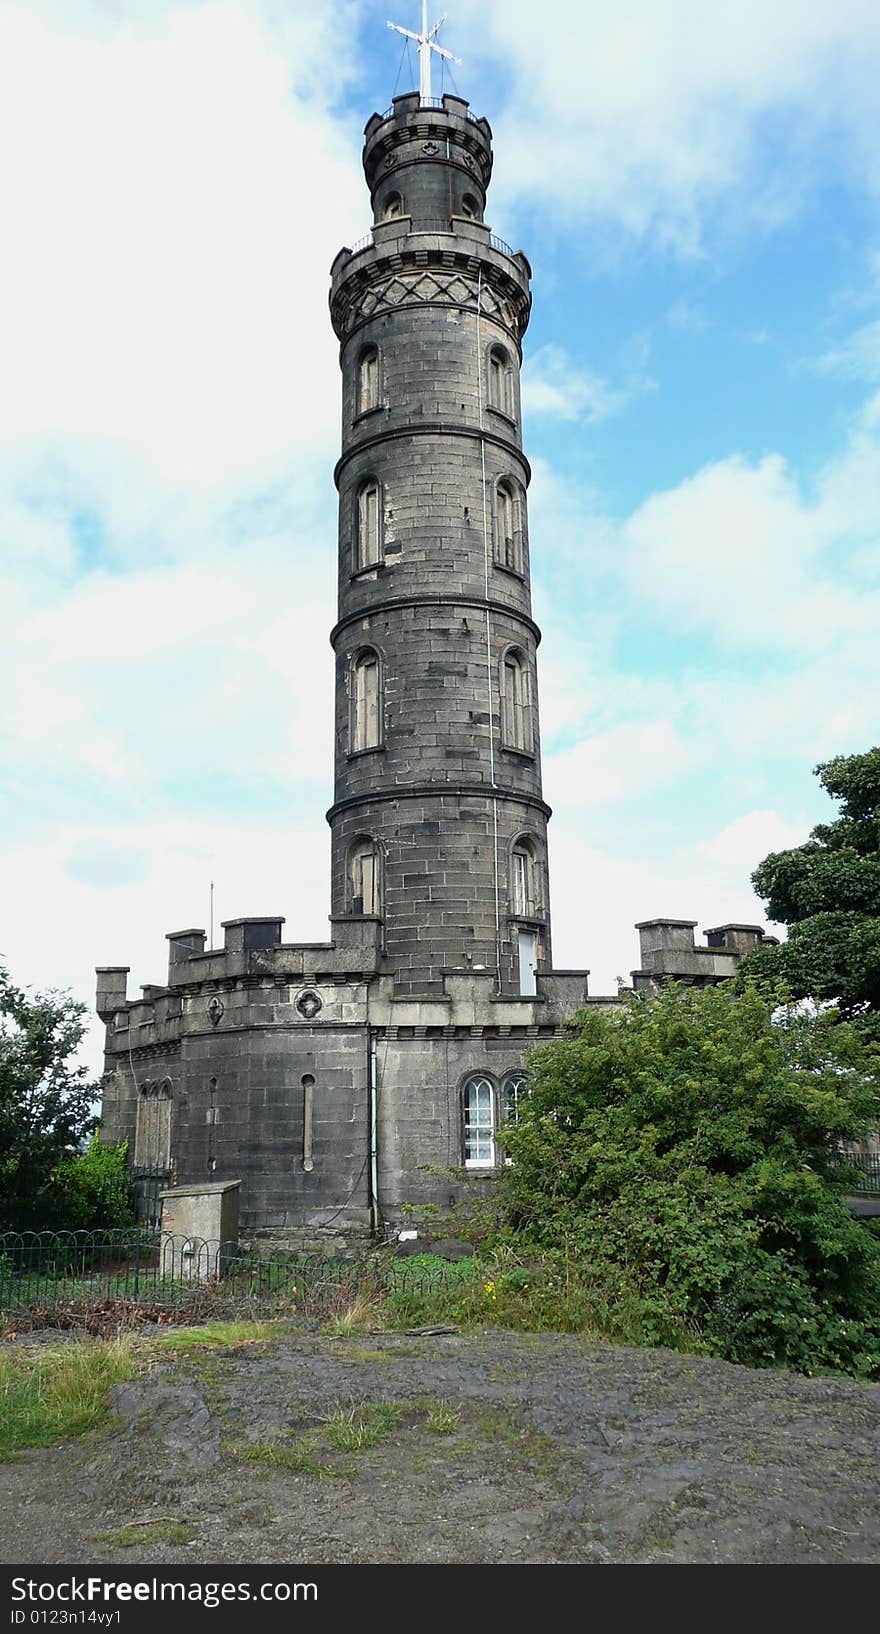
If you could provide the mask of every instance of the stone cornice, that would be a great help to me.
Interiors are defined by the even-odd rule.
[[[396,785],[388,789],[368,790],[336,802],[325,814],[329,824],[341,812],[360,806],[407,799],[444,798],[478,798],[486,801],[499,800],[515,802],[538,811],[549,821],[553,810],[537,795],[508,787],[460,783],[435,783]]]
[[[485,442],[501,449],[518,462],[522,469],[525,488],[529,486],[531,478],[531,465],[516,442],[484,427],[463,425],[439,420],[389,427],[346,448],[338,460],[333,473],[335,486],[339,488],[341,474],[346,466],[354,457],[387,441],[405,438],[426,436],[443,437],[460,437]]]
[[[344,614],[330,632],[330,643],[335,644],[336,638],[352,624],[362,624],[364,619],[379,615],[389,610],[423,607],[463,607],[510,617],[525,625],[533,636],[536,648],[542,639],[540,628],[530,616],[512,605],[492,599],[481,598],[459,594],[438,592],[425,595],[389,597],[375,601]]]
[[[414,229],[363,246],[342,260],[338,256],[333,266],[330,299],[331,318],[336,335],[343,343],[360,323],[389,311],[434,305],[477,311],[477,293],[481,318],[501,324],[518,346],[528,324],[531,302],[527,262],[493,246],[487,228],[487,238],[465,237],[458,232],[424,231]]]

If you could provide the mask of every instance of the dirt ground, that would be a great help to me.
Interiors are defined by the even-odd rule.
[[[177,1563],[856,1563],[880,1559],[880,1388],[844,1380],[755,1371],[668,1352],[600,1346],[569,1336],[501,1333],[420,1337],[384,1334],[337,1339],[287,1331],[257,1349],[189,1354],[115,1390],[112,1422],[78,1441],[30,1452],[4,1467],[0,1554],[5,1564]],[[328,1414],[391,1403],[401,1414],[385,1440],[370,1447],[341,1451],[328,1441]]]

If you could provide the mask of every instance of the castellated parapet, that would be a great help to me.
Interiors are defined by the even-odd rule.
[[[400,1218],[405,1204],[448,1202],[456,1187],[421,1173],[420,1164],[453,1167],[462,1163],[461,1084],[477,1063],[499,1084],[520,1070],[525,1046],[556,1035],[563,1018],[588,1000],[586,972],[554,972],[538,978],[538,994],[528,999],[497,996],[492,972],[447,969],[442,992],[424,998],[400,997],[380,947],[380,925],[371,923],[359,943],[284,944],[281,918],[228,921],[223,949],[206,949],[203,930],[170,934],[168,982],[128,999],[122,968],[99,973],[101,1013],[108,1026],[103,1123],[105,1139],[129,1139],[135,1170],[164,1169],[179,1183],[241,1179],[241,1226],[250,1232],[363,1232],[371,1225],[371,1097],[377,1109],[375,1180],[385,1219]],[[311,1102],[311,1135],[307,1145],[306,1100]]]

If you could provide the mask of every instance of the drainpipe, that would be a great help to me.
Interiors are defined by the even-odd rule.
[[[377,1167],[378,1144],[377,1139],[377,1042],[375,1033],[371,1036],[369,1062],[370,1132],[370,1203],[371,1229],[374,1236],[379,1235],[379,1213]]]

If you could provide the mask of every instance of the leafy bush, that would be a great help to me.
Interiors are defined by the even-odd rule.
[[[858,1032],[831,1013],[806,1013],[750,988],[740,996],[727,987],[700,990],[669,987],[654,1002],[632,1000],[623,1012],[588,1011],[573,1020],[568,1037],[530,1052],[530,1096],[501,1138],[513,1161],[500,1182],[514,1239],[577,1262],[581,1280],[605,1304],[604,1332],[614,1305],[636,1312],[643,1338],[667,1345],[689,1330],[701,1350],[757,1365],[782,1363],[806,1372],[829,1368],[880,1377],[880,1242],[849,1214],[837,1161],[840,1141],[859,1139],[880,1110],[875,1061]]]
[[[123,1230],[135,1224],[129,1173],[127,1169],[127,1143],[116,1145],[102,1142],[99,1131],[95,1131],[84,1153],[66,1157],[56,1168],[51,1178],[49,1193],[54,1214],[67,1230]]]

